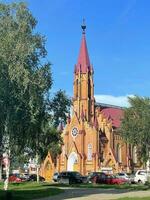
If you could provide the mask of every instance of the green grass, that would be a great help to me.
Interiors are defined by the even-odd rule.
[[[3,185],[1,182],[0,187],[0,200],[6,200],[6,196],[8,196],[7,199],[10,200],[29,200],[39,198],[46,197],[58,194],[62,192],[64,191],[58,188],[52,187],[44,183],[38,183],[40,184],[34,183],[17,183],[9,184],[9,190],[7,192],[3,190]]]
[[[137,185],[133,184],[133,185],[128,184],[120,185],[115,185],[95,184],[78,184],[70,185],[46,183],[42,183],[38,184],[34,182],[26,182],[22,183],[17,183],[9,184],[9,188],[8,192],[4,191],[3,190],[3,183],[0,183],[0,200],[6,200],[5,196],[8,195],[8,196],[7,200],[29,200],[39,198],[46,197],[58,194],[64,191],[61,189],[58,188],[60,187],[72,187],[79,188],[77,187],[84,188],[93,188],[112,189],[125,189],[129,191],[145,190],[149,190],[150,189],[150,185]],[[150,197],[141,198],[122,198],[118,200],[150,200]],[[10,194],[12,197],[12,198],[9,196]]]
[[[88,188],[95,188],[110,189],[122,189],[133,190],[137,191],[138,190],[148,190],[150,189],[150,185],[144,185],[128,184],[116,185],[100,184],[88,184],[90,183],[84,184],[77,184],[69,185],[61,184],[53,183],[55,184],[51,184],[51,186],[62,187],[73,187]]]

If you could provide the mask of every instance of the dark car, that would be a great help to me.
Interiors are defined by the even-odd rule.
[[[59,183],[67,183],[67,184],[82,183],[83,181],[83,177],[79,172],[73,171],[63,171],[65,172],[61,172],[58,177]]]
[[[100,172],[92,176],[91,180],[90,178],[91,183],[97,183],[106,184],[107,182],[107,176],[104,172]]]
[[[92,183],[94,178],[95,177],[100,176],[100,175],[105,173],[102,172],[92,172],[88,175],[87,180],[87,182]]]
[[[27,180],[28,181],[37,181],[37,175],[36,174],[32,174],[32,176],[31,174]],[[39,176],[39,181],[43,182],[44,180],[45,182],[45,178],[41,176]]]

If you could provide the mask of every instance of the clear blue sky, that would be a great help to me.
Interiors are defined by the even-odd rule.
[[[135,94],[145,96],[150,96],[150,0],[66,0],[26,0],[33,14],[38,21],[37,31],[46,36],[47,40],[48,59],[52,64],[53,77],[54,81],[53,87],[53,91],[60,89],[66,90],[67,94],[72,96],[73,74],[74,64],[76,63],[79,51],[81,39],[81,30],[80,26],[84,17],[86,20],[87,29],[86,34],[88,48],[91,62],[94,67],[95,94],[100,95],[125,96],[128,94]],[[13,2],[12,0],[8,2]]]

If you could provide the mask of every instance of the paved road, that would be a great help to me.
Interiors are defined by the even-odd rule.
[[[124,190],[118,189],[120,190],[114,189],[103,189],[97,188],[99,189],[92,188],[88,189],[78,188],[61,188],[65,190],[65,192],[56,196],[44,198],[38,200],[110,200],[117,199],[123,197],[150,197],[150,190],[148,191],[136,191],[132,192],[128,190]]]

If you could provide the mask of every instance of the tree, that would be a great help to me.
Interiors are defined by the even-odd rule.
[[[45,60],[47,53],[45,46],[45,38],[41,35],[35,32],[37,22],[28,9],[25,3],[19,2],[21,3],[12,3],[10,4],[0,3],[0,80],[0,127],[0,154],[5,153],[7,161],[13,161],[13,157],[23,154],[29,150],[30,154],[36,156],[38,165],[48,150],[53,151],[53,156],[60,152],[60,147],[62,142],[60,132],[56,130],[59,117],[65,121],[66,119],[66,114],[69,109],[70,101],[65,94],[65,92],[59,91],[51,102],[54,108],[47,105],[49,101],[50,103],[49,94],[52,85],[52,81],[50,63]],[[8,181],[10,165],[10,162],[7,162],[7,178],[5,183],[5,189],[8,189]],[[38,174],[38,168],[37,166],[37,176]]]
[[[48,106],[51,112],[52,112],[52,116],[55,128],[56,126],[57,128],[61,120],[65,123],[66,123],[67,118],[67,114],[70,112],[71,102],[70,98],[66,95],[65,91],[59,90],[55,95],[52,100],[49,104]]]
[[[125,109],[124,112],[124,117],[122,120],[121,128],[120,130],[123,137],[126,141],[134,146],[137,146],[138,152],[137,151],[139,158],[141,158],[144,163],[149,159],[150,145],[150,98],[144,97],[140,97],[136,96],[134,97],[129,97],[129,99],[130,107]]]
[[[45,117],[46,99],[48,92],[51,87],[52,83],[50,67],[49,63],[45,62],[44,58],[46,57],[45,40],[43,36],[35,32],[35,28],[37,23],[35,19],[30,12],[25,3],[14,3],[10,4],[0,3],[0,74],[0,106],[1,110],[0,117],[0,151],[2,155],[5,152],[10,161],[12,156],[25,151],[24,150],[29,144],[30,138],[34,133],[36,137],[40,133],[42,122],[39,120]],[[8,184],[9,169],[10,165],[8,161],[7,166],[7,177],[5,187],[7,190]]]

